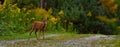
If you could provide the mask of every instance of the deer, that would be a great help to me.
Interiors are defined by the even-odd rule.
[[[45,19],[42,21],[35,21],[32,25],[32,29],[30,31],[29,35],[31,35],[34,30],[37,41],[38,39],[39,41],[39,36],[38,38],[37,33],[39,30],[43,37],[43,41],[44,39],[44,34],[46,27],[48,19],[49,18]]]

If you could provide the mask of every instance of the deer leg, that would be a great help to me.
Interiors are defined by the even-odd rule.
[[[33,31],[34,30],[31,30],[29,35],[31,35]]]
[[[41,33],[40,29],[39,32],[38,36],[40,39]]]
[[[28,35],[32,35],[31,34],[34,30],[34,25],[30,31],[30,34]]]
[[[38,36],[37,35],[37,30],[35,31],[36,39],[39,40]]]
[[[44,30],[43,32],[43,41],[44,39]]]

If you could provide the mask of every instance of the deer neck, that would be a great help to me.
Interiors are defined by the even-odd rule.
[[[46,25],[47,24],[47,20],[43,21],[44,24]]]
[[[47,21],[44,21],[45,26],[47,23]]]
[[[43,22],[45,25],[46,26],[48,19],[44,19]]]
[[[47,21],[43,21],[44,25],[43,28],[46,28]]]

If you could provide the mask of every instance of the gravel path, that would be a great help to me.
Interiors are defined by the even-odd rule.
[[[20,42],[29,41],[29,37],[28,39],[24,39],[16,40],[0,40],[0,47],[7,47],[7,44],[14,44]],[[45,36],[45,38],[52,37],[53,36],[57,36],[57,34],[50,34],[52,35]],[[30,40],[36,40],[36,38],[30,38]],[[42,37],[41,36],[41,38],[42,38]]]
[[[115,39],[109,36],[97,35],[94,36],[89,36],[91,37],[77,39],[71,40],[66,41],[65,43],[67,47],[80,47],[78,46],[83,47],[113,47],[113,44],[106,43],[110,41],[110,40],[114,40]],[[104,44],[104,45],[103,46],[103,44]]]
[[[102,35],[93,35],[88,37],[82,38],[75,39],[77,38],[73,39],[65,40],[54,40],[50,39],[42,40],[37,40],[34,38],[29,39],[31,40],[26,39],[14,40],[4,40],[0,41],[0,47],[114,47],[114,45],[108,42],[111,40],[115,40],[116,39],[110,36]],[[51,35],[47,35],[46,38],[52,37],[55,36],[59,36],[57,34],[53,34]]]

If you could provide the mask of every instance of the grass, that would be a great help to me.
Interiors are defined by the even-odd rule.
[[[113,37],[117,39],[118,40],[113,40],[113,44],[115,44],[115,46],[113,47],[120,47],[120,35],[115,36]]]
[[[9,40],[20,39],[31,38],[35,38],[35,36],[34,31],[31,36],[29,36],[29,32],[27,32],[22,34],[16,33],[10,33],[13,35],[1,36],[0,35],[0,40]],[[49,31],[45,33],[45,35],[54,34],[77,34],[74,32],[68,32],[60,31],[62,32],[58,31]],[[38,33],[39,35],[39,32]]]
[[[58,40],[66,40],[73,39],[77,39],[87,37],[92,35],[90,34],[61,34],[57,36],[54,36],[46,39]]]
[[[33,38],[35,36],[33,35],[29,36],[29,34],[27,33],[22,34],[14,33],[12,35],[8,36],[0,36],[0,40],[9,40],[20,39],[29,38]]]

